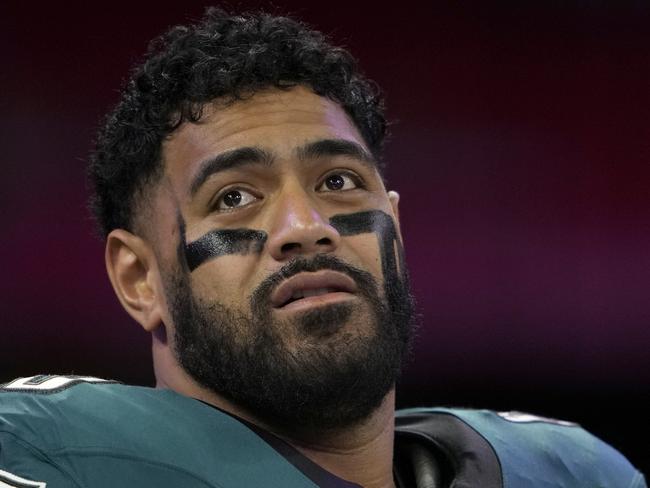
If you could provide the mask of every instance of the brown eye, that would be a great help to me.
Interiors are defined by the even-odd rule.
[[[325,177],[322,184],[318,187],[318,191],[342,191],[355,189],[361,187],[359,180],[354,176],[348,173],[341,172],[337,173],[332,173]]]
[[[237,191],[232,191],[223,196],[223,201],[224,205],[228,207],[233,207],[237,206],[241,203],[242,197],[241,192]]]
[[[226,211],[245,206],[255,201],[257,198],[249,192],[242,189],[234,189],[226,192],[217,199],[217,210],[222,211]]]
[[[336,174],[326,177],[325,184],[329,190],[339,190],[343,188],[345,184],[345,179],[341,176],[343,175]]]

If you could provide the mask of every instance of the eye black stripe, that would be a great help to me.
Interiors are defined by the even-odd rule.
[[[267,239],[267,234],[263,231],[247,229],[224,229],[222,230],[214,230],[209,232],[197,240],[185,245],[185,257],[190,271],[194,270],[204,262],[225,255],[237,254],[242,255],[261,252]]]
[[[331,225],[338,231],[341,236],[348,236],[366,233],[376,233],[377,235],[382,263],[382,271],[386,285],[386,292],[391,294],[389,283],[400,278],[400,270],[404,270],[404,260],[402,247],[399,242],[395,225],[393,219],[383,211],[374,210],[349,214],[341,214],[334,216],[330,219]],[[395,254],[395,244],[397,244],[397,260]],[[399,270],[397,265],[399,259]]]
[[[384,212],[376,210],[355,213],[334,215],[330,220],[330,224],[343,236],[349,236],[367,233],[377,233],[382,263],[382,272],[386,281],[399,278],[399,273],[397,260],[399,260],[399,269],[404,269],[402,248],[398,241],[396,229],[392,218]],[[244,228],[240,229],[227,229],[210,231],[195,241],[185,244],[184,221],[179,217],[179,223],[184,254],[189,270],[192,271],[205,262],[224,255],[261,253],[268,238],[267,232]],[[397,257],[394,249],[397,242]]]

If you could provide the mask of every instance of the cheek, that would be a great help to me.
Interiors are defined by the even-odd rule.
[[[216,302],[229,307],[244,310],[248,307],[248,299],[253,290],[251,283],[259,264],[257,257],[249,255],[245,256],[239,255],[225,255],[204,264],[191,273],[192,285],[197,296],[202,298],[209,302]]]
[[[383,282],[382,261],[377,238],[375,234],[368,233],[355,236],[349,236],[343,237],[344,246],[347,247],[350,252],[354,257],[349,259],[345,256],[341,256],[351,264],[371,273],[380,283]]]

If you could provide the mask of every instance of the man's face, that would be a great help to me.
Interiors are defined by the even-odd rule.
[[[408,341],[412,309],[397,227],[396,197],[389,197],[361,135],[342,109],[336,104],[300,86],[286,91],[268,90],[229,105],[209,104],[199,124],[185,123],[163,145],[165,176],[156,197],[157,254],[161,257],[169,315],[166,321],[178,363],[199,383],[272,422],[325,428],[343,426],[369,415],[393,386]]]

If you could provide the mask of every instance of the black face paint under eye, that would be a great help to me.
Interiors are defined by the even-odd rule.
[[[189,244],[185,243],[184,232],[182,232],[182,244],[184,248],[185,259],[187,263],[189,270],[192,271],[206,261],[225,255],[237,254],[242,255],[261,252],[267,239],[267,234],[263,231],[248,229],[229,229],[215,230],[211,231]]]
[[[380,250],[383,277],[386,285],[386,293],[390,293],[389,284],[403,283],[404,273],[403,250],[398,238],[396,228],[392,218],[384,212],[377,210],[372,210],[350,214],[341,214],[333,216],[330,220],[330,224],[343,236],[348,236],[369,233],[376,233]],[[232,229],[212,230],[192,243],[186,243],[185,236],[185,222],[179,215],[179,223],[182,247],[188,268],[192,271],[205,262],[223,255],[261,253],[268,237],[265,231],[249,229]]]
[[[341,214],[333,216],[330,220],[330,224],[338,231],[341,236],[348,236],[369,233],[376,233],[380,250],[382,265],[382,271],[385,283],[386,293],[392,293],[390,289],[392,285],[396,285],[403,282],[405,278],[405,266],[402,246],[399,240],[396,228],[392,217],[379,209],[349,214]]]

